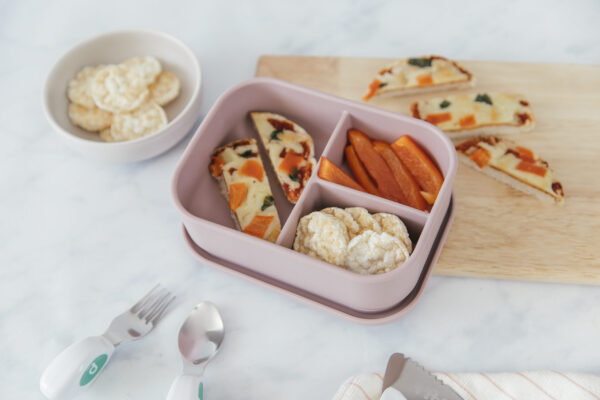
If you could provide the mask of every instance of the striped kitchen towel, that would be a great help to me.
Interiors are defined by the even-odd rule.
[[[437,377],[450,386],[465,400],[596,400],[600,400],[600,376],[596,375],[577,373],[568,373],[556,371],[541,371],[539,372],[487,373],[434,373]],[[353,376],[343,383],[334,396],[332,400],[379,400],[381,396],[382,382],[382,374],[370,373]]]

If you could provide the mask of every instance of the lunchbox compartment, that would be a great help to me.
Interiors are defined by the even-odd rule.
[[[194,242],[210,254],[344,306],[362,312],[380,312],[396,306],[414,289],[428,258],[433,251],[434,242],[449,206],[452,186],[457,163],[453,145],[444,134],[428,123],[269,78],[257,78],[241,84],[229,90],[220,97],[202,123],[179,163],[173,179],[173,197],[187,231]],[[282,224],[282,231],[276,244],[236,231],[228,207],[208,169],[210,156],[215,148],[238,139],[259,138],[248,116],[249,111],[267,111],[279,113],[302,126],[312,135],[315,143],[315,157],[318,161],[322,153],[344,169],[343,150],[347,142],[346,135],[348,128],[362,129],[371,137],[391,142],[404,134],[409,134],[435,159],[446,179],[430,214],[397,203],[320,179],[315,171],[295,207],[287,201],[260,143],[260,149]],[[291,250],[298,221],[304,214],[329,206],[362,206],[373,212],[386,212],[399,216],[406,224],[415,246],[411,257],[402,265],[390,272],[377,275],[361,275]]]
[[[200,128],[208,134],[202,135],[202,142],[190,149],[191,153],[187,159],[185,173],[181,174],[177,190],[182,205],[191,215],[234,229],[236,229],[226,202],[220,193],[216,181],[210,174],[208,168],[210,157],[215,148],[240,139],[253,138],[257,140],[260,153],[271,188],[282,225],[284,224],[294,205],[288,201],[277,179],[264,148],[249,116],[251,111],[266,111],[278,113],[305,128],[313,138],[315,151],[315,160],[319,159],[342,113],[342,110],[334,110],[324,105],[303,102],[290,104],[290,100],[268,86],[251,87],[242,87],[235,96],[226,97],[219,107],[227,115],[220,115],[216,118],[207,117]]]
[[[353,175],[346,160],[344,152],[345,148],[349,144],[347,132],[351,129],[356,129],[363,132],[373,140],[380,140],[391,144],[402,136],[407,135],[413,139],[437,165],[443,176],[446,177],[451,171],[451,166],[450,159],[445,153],[443,148],[440,149],[431,138],[424,135],[415,127],[407,127],[401,131],[397,127],[397,122],[391,121],[387,121],[382,118],[373,119],[372,116],[366,116],[360,113],[344,111],[325,148],[322,155],[339,167],[347,174],[353,178]],[[435,147],[435,154],[428,150]]]
[[[318,211],[328,207],[337,207],[341,208],[354,207],[364,207],[371,213],[388,213],[398,216],[406,225],[415,250],[418,239],[427,220],[427,214],[417,210],[386,199],[374,196],[322,180],[316,180],[311,186],[302,200],[296,206],[290,215],[278,238],[277,243],[285,247],[292,248],[299,220],[304,216],[314,211]]]

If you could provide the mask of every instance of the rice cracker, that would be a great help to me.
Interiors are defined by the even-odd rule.
[[[120,141],[136,139],[157,131],[167,125],[167,119],[165,111],[159,105],[152,101],[143,104],[139,109],[129,113],[119,113],[114,115],[113,122],[111,126],[111,135],[115,141]]]
[[[149,90],[150,88],[151,97],[156,103],[162,106],[166,105],[178,96],[180,89],[180,81],[172,72],[163,71],[158,76],[155,82],[150,85]]]
[[[141,75],[142,75],[146,85],[149,85],[153,83],[159,75],[161,73],[162,69],[160,62],[155,58],[150,56],[144,57],[134,57],[127,59],[122,64],[132,69],[137,71]]]
[[[69,106],[68,114],[72,123],[86,130],[94,132],[100,131],[110,126],[112,121],[112,113],[98,108],[94,106],[90,108],[72,102]]]
[[[123,65],[110,65],[100,70],[93,78],[91,86],[91,94],[97,106],[105,110],[117,113],[131,111],[137,108],[149,98],[149,91],[145,82],[143,75],[136,70]]]
[[[81,105],[88,108],[92,108],[97,107],[91,93],[91,85],[94,77],[105,65],[100,65],[96,67],[85,67],[68,83],[67,95],[70,101]]]

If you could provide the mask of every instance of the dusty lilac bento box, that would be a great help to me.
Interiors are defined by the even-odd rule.
[[[215,256],[263,275],[360,312],[380,312],[396,306],[415,288],[429,255],[436,250],[434,243],[450,205],[452,186],[457,167],[457,159],[453,144],[441,131],[426,122],[375,108],[274,79],[256,78],[234,86],[219,98],[196,132],[178,165],[172,183],[173,197],[189,236],[198,247]],[[272,171],[262,148],[261,153],[282,224],[282,230],[276,244],[236,231],[229,209],[208,169],[211,154],[215,148],[235,140],[251,137],[259,139],[247,114],[251,111],[269,111],[281,114],[305,128],[314,138],[316,160],[323,156],[349,172],[343,156],[349,128],[364,130],[372,139],[392,142],[407,133],[435,160],[444,177],[444,182],[434,205],[429,213],[320,179],[315,171],[296,205],[288,202]],[[414,245],[413,253],[406,262],[391,272],[377,275],[360,275],[299,253],[291,249],[299,219],[306,214],[330,206],[345,207],[358,206],[365,207],[371,212],[387,212],[398,216],[405,222]]]

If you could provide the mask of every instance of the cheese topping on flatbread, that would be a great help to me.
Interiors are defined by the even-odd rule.
[[[439,56],[427,56],[419,58],[410,58],[400,59],[380,70],[369,86],[369,90],[362,99],[367,100],[374,96],[392,92],[396,92],[400,93],[409,89],[419,89],[458,84],[459,83],[470,83],[473,79],[472,74],[455,62]]]
[[[314,146],[312,137],[299,125],[278,114],[266,112],[252,112],[250,114],[255,127],[268,154],[273,168],[289,202],[296,203],[315,169]]]
[[[271,190],[258,150],[256,139],[243,139],[216,149],[213,153],[209,168],[214,178],[221,179],[225,186],[222,190],[225,197],[240,229],[246,233],[274,242],[280,233],[281,227]]]
[[[533,127],[534,119],[529,102],[519,95],[504,93],[481,93],[477,94],[463,94],[437,98],[413,103],[412,108],[413,117],[422,119],[435,125],[442,130],[448,132],[469,130],[489,126],[528,126]]]

